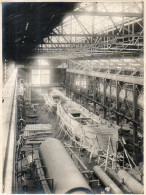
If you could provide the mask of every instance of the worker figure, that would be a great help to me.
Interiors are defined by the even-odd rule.
[[[36,111],[34,103],[33,105],[32,103],[31,108],[33,110],[34,116],[36,113]]]
[[[20,118],[18,125],[26,126],[26,123],[25,123],[24,119]]]
[[[20,118],[19,122],[18,123],[18,127],[20,130],[24,130],[23,129],[26,125],[25,121],[23,120],[25,119]]]
[[[33,109],[34,115],[36,115],[36,111],[37,112],[35,108]]]
[[[4,103],[4,98],[2,96],[2,103]]]

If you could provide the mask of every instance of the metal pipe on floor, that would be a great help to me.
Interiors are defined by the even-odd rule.
[[[129,189],[134,193],[138,194],[142,194],[144,193],[144,189],[142,184],[141,184],[124,170],[120,170],[119,169],[118,174],[119,179],[122,179]]]
[[[108,175],[104,172],[100,166],[94,166],[93,169],[94,172],[99,179],[106,187],[110,187],[112,192],[112,193],[117,194],[123,194],[123,193],[119,187],[114,183]]]
[[[106,172],[108,175],[116,184],[117,185],[123,190],[129,193],[132,191],[127,187],[128,186],[124,184],[124,186],[122,182],[123,182],[122,179],[119,179],[117,173],[113,170],[109,169],[107,170],[106,171]]]
[[[107,175],[119,186],[121,185],[122,181],[123,180],[118,179],[118,176],[116,172],[110,169],[109,169],[107,170],[106,171]]]
[[[40,147],[40,154],[43,161],[43,163],[46,168],[47,173],[49,178],[52,178],[54,184],[53,189],[55,194],[59,194],[72,193],[81,194],[79,193],[85,194],[92,193],[92,192],[89,186],[84,178],[74,163],[66,150],[63,145],[60,141],[54,138],[49,138],[43,142]]]

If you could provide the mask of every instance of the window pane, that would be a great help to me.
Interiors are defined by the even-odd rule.
[[[40,84],[40,75],[32,75],[32,84]]]
[[[49,75],[41,75],[41,84],[49,84],[50,83],[49,80],[50,80],[49,77],[50,79]]]
[[[41,74],[50,74],[50,70],[46,70],[48,69],[44,70],[41,70]]]
[[[34,69],[32,70],[32,74],[40,74],[40,70]]]

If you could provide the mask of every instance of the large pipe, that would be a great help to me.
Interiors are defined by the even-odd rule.
[[[40,152],[43,162],[44,166],[45,166],[47,171],[48,177],[53,179],[53,187],[54,193],[59,194],[71,193],[75,193],[79,194],[82,193],[86,194],[89,193],[91,194],[92,192],[90,188],[80,172],[74,163],[64,147],[62,143],[58,140],[54,138],[49,138],[41,144],[40,148]]]
[[[123,190],[129,193],[130,192],[132,191],[127,187],[127,186],[122,184],[122,180],[119,179],[117,174],[114,170],[108,169],[107,168],[106,172],[108,175],[116,184],[117,185]]]
[[[119,179],[117,173],[114,171],[110,169],[107,169],[106,172],[109,177],[119,186],[121,186],[122,180]]]
[[[143,185],[142,185],[135,179],[124,170],[120,170],[119,169],[118,174],[119,179],[122,179],[129,189],[134,193],[139,194],[143,194],[144,192],[144,190]]]
[[[123,194],[123,193],[120,189],[111,179],[100,167],[101,166],[94,166],[93,169],[94,172],[99,179],[106,187],[110,187],[112,191],[112,193],[117,194]]]

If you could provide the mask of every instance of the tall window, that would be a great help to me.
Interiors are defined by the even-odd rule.
[[[47,69],[41,70],[37,70],[33,69],[32,72],[32,84],[37,85],[46,84],[50,84],[50,70],[45,70]]]
[[[81,82],[81,86],[82,88],[86,88],[86,81],[85,80]]]
[[[79,86],[80,85],[80,81],[78,80],[76,80],[76,86]]]

